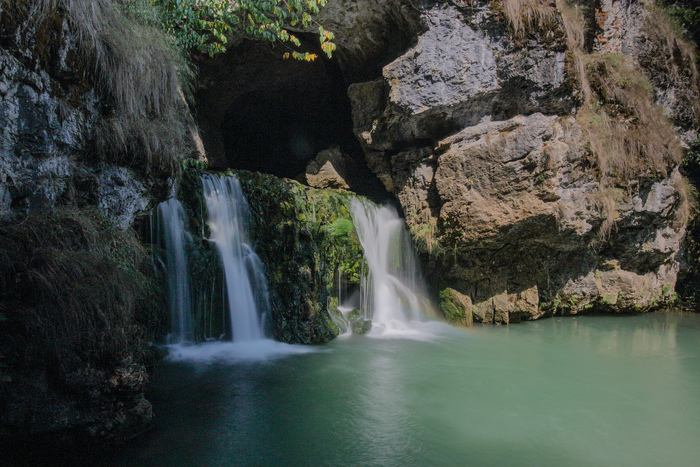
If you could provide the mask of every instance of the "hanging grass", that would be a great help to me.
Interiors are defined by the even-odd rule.
[[[128,358],[139,358],[139,352],[145,349],[145,329],[158,328],[157,284],[150,271],[145,250],[132,231],[117,230],[94,210],[61,209],[49,214],[32,215],[23,219],[11,219],[0,224],[0,303],[3,314],[20,332],[10,333],[10,339],[26,338],[29,346],[25,350],[25,359],[57,361],[64,372],[86,365],[108,369]]]
[[[42,60],[50,60],[51,53],[56,54],[63,41],[73,39],[63,36],[63,23],[67,24],[77,44],[77,53],[69,57],[70,62],[84,74],[76,79],[85,80],[86,88],[92,87],[101,99],[102,113],[92,137],[96,151],[92,156],[109,162],[124,163],[151,172],[178,173],[180,161],[192,154],[189,128],[193,125],[185,99],[194,74],[183,53],[172,38],[157,27],[144,11],[148,10],[150,3],[144,0],[138,14],[118,0],[38,0],[34,2],[19,0],[5,0],[3,23],[14,24],[20,43]]]

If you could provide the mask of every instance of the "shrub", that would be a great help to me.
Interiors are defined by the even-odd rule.
[[[313,22],[312,15],[319,13],[319,8],[326,5],[327,0],[241,0],[234,2],[219,0],[151,0],[161,13],[161,19],[168,31],[175,35],[180,44],[187,49],[196,49],[211,56],[225,51],[229,36],[238,33],[273,42],[291,43],[298,48],[301,44],[300,40],[288,31],[288,27],[302,27],[307,30]],[[334,35],[316,23],[318,27],[321,49],[330,58],[335,48]],[[292,51],[284,55],[304,60],[314,60],[317,55],[305,52]],[[137,3],[142,0],[125,0],[129,3]]]

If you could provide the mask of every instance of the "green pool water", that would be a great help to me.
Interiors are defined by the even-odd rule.
[[[157,372],[150,395],[157,415],[157,425],[147,436],[126,447],[109,462],[116,465],[411,465],[700,466],[700,314],[669,313],[627,317],[593,317],[557,318],[508,326],[479,326],[461,331],[436,324],[423,325],[411,338],[384,339],[352,335],[317,348],[280,347],[278,354],[248,361],[234,350],[212,351],[205,357],[182,356],[182,361],[167,361]]]

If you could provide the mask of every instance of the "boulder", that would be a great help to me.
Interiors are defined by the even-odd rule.
[[[306,169],[305,179],[308,185],[314,188],[327,189],[325,188],[347,190],[350,188],[346,182],[350,161],[348,157],[341,153],[339,147],[333,147],[320,152],[315,159],[310,162]]]
[[[353,334],[363,335],[367,334],[371,331],[372,325],[372,321],[360,318],[355,321],[351,324]]]
[[[472,308],[472,303],[471,298],[451,288],[445,288],[440,294],[440,308],[447,321],[453,324],[458,324],[467,327],[471,326],[473,321]]]

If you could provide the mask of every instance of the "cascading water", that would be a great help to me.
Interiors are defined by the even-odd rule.
[[[205,174],[202,178],[205,199],[209,216],[209,224],[211,232],[211,240],[216,244],[223,264],[233,340],[235,342],[244,342],[264,339],[262,316],[269,311],[269,300],[266,281],[261,262],[250,246],[247,236],[246,221],[248,214],[248,206],[237,179],[231,176],[220,176]]]
[[[163,239],[166,258],[165,265],[167,278],[169,305],[171,313],[172,331],[168,338],[170,344],[194,342],[194,337],[190,283],[188,273],[186,246],[185,213],[181,203],[175,199],[171,199],[162,203],[158,207],[158,222],[160,239]]]
[[[416,260],[410,239],[405,229],[404,223],[394,208],[387,206],[380,207],[370,202],[354,198],[351,203],[351,210],[356,230],[365,253],[365,257],[369,267],[369,274],[363,284],[363,293],[366,297],[364,307],[365,317],[372,319],[372,334],[390,334],[408,330],[408,323],[423,320],[422,310],[426,308],[424,286],[419,274]]]

